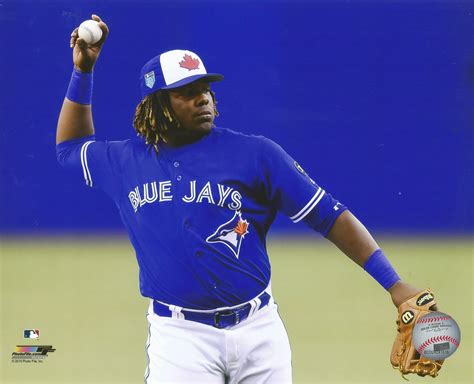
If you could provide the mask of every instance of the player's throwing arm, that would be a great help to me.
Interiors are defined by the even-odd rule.
[[[92,15],[92,19],[96,22],[102,33],[101,38],[94,44],[88,44],[84,39],[79,37],[79,28],[74,29],[71,34],[70,45],[73,50],[73,59],[74,67],[71,80],[59,117],[57,129],[56,142],[58,144],[65,141],[79,138],[93,134],[94,130],[91,107],[93,75],[93,69],[109,32],[107,25],[96,15]]]

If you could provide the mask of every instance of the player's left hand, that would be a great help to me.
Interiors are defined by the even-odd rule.
[[[401,281],[398,281],[388,290],[391,295],[392,301],[397,308],[399,308],[401,304],[421,291],[421,290],[408,284]],[[430,310],[437,311],[436,304]]]
[[[430,290],[424,290],[406,298],[402,302],[398,307],[397,330],[398,332],[395,341],[393,345],[390,359],[392,366],[400,371],[402,375],[412,373],[422,376],[430,375],[432,377],[436,377],[444,361],[445,360],[431,360],[420,356],[412,343],[413,331],[415,324],[419,318],[435,310],[436,304],[434,300],[434,296]],[[407,287],[400,286],[398,294],[402,295],[402,292],[412,289]],[[396,295],[392,295],[392,299],[395,303],[400,298]]]

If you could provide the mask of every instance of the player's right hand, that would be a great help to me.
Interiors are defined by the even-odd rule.
[[[78,36],[78,27],[71,33],[70,46],[73,50],[73,61],[75,69],[76,69],[82,72],[91,72],[97,60],[103,45],[108,35],[109,31],[108,26],[102,21],[100,17],[96,15],[92,15],[92,19],[100,23],[98,24],[102,30],[102,37],[98,42],[92,45],[88,45],[85,41]]]

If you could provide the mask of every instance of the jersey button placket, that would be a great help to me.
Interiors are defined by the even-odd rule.
[[[178,161],[174,161],[173,163],[173,167],[176,168],[178,168],[180,166],[180,162]],[[176,177],[177,182],[178,181],[181,181],[182,179],[182,175],[178,174]]]

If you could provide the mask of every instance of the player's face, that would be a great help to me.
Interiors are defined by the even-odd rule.
[[[215,117],[214,110],[214,104],[210,89],[209,83],[205,81],[197,81],[182,87],[170,90],[169,93],[171,105],[176,116],[180,123],[180,130],[189,131],[189,133],[206,133],[210,131]]]

